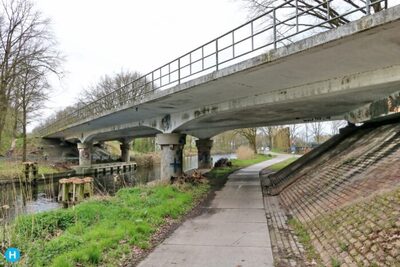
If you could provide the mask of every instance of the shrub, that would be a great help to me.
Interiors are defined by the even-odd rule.
[[[253,150],[250,148],[246,146],[240,146],[236,151],[237,158],[241,160],[245,160],[254,158],[255,154]]]

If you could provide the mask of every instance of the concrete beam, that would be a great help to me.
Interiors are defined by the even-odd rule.
[[[346,120],[352,123],[361,123],[369,121],[376,121],[384,119],[387,119],[395,117],[400,116],[400,91],[389,96],[373,102],[363,106],[348,113],[345,117]]]

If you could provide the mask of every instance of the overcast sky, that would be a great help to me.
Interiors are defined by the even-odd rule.
[[[48,104],[49,109],[44,112],[45,117],[75,102],[80,91],[90,85],[96,83],[102,75],[107,74],[111,75],[122,70],[138,71],[142,73],[148,72],[245,22],[247,18],[247,11],[240,0],[111,0],[34,0],[38,9],[52,21],[52,28],[59,43],[59,48],[66,58],[63,67],[66,73],[61,81],[52,80],[52,84],[55,89]]]

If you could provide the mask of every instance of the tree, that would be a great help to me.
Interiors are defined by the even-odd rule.
[[[332,121],[330,122],[331,130],[331,134],[334,135],[339,133],[340,128],[344,127],[345,125],[346,127],[346,121],[342,120],[335,120],[337,121]]]
[[[9,108],[12,104],[12,96],[15,91],[16,80],[25,73],[27,63],[32,66],[40,66],[41,69],[58,73],[58,69],[61,59],[59,52],[55,50],[56,44],[55,40],[49,26],[50,23],[48,19],[43,19],[41,13],[34,10],[33,4],[28,0],[1,0],[0,21],[0,142],[1,140],[1,135],[4,129],[5,121]],[[15,102],[14,107],[19,108],[19,103]],[[19,99],[18,95],[15,99]]]
[[[321,143],[324,131],[324,126],[323,122],[313,122],[311,123],[310,124],[311,132],[314,138],[315,142],[317,142],[319,144]]]
[[[144,96],[147,93],[151,91],[152,86],[144,78],[140,78],[141,74],[137,72],[123,71],[112,76],[104,75],[99,82],[83,91],[78,100],[82,106],[95,101],[101,106],[98,107],[100,111],[108,110],[125,104],[128,99],[137,100]]]
[[[290,142],[293,143],[294,143],[297,137],[298,137],[300,126],[297,124],[291,124],[293,125],[289,125],[290,137]]]
[[[245,129],[241,129],[235,130],[235,134],[238,134],[244,137],[248,142],[251,149],[256,153],[257,153],[257,141],[256,143],[257,135],[257,128],[243,128]]]
[[[268,138],[268,143],[271,150],[274,148],[274,135],[277,133],[275,132],[281,128],[281,126],[268,126],[266,127],[262,127],[261,129],[266,137]]]
[[[329,13],[329,18],[334,18],[338,16],[342,12],[340,12],[343,7],[338,4],[332,3],[325,0],[298,0],[297,5],[300,12],[303,12],[310,17],[315,18],[322,20],[326,20]],[[242,0],[246,5],[250,12],[251,17],[257,17],[279,5],[283,4],[286,1],[282,0]],[[321,25],[321,27],[325,27],[330,28],[337,27],[344,24],[349,22],[346,18],[342,17],[337,19],[332,20],[328,25]],[[355,8],[360,8],[365,6],[365,2],[360,0],[347,0],[342,2],[342,6],[345,3]],[[288,9],[286,13],[289,15],[295,14],[296,5],[295,1],[287,1],[287,2],[284,8]],[[381,1],[372,5],[374,12],[378,12],[382,10]],[[293,22],[285,22],[285,25],[293,27]],[[365,14],[368,12],[364,9],[360,10]],[[306,23],[300,24],[304,26],[310,26]]]
[[[263,24],[262,28],[269,27],[275,27],[276,31],[277,39],[287,36],[295,35],[295,30],[302,28],[309,27],[320,24],[312,31],[318,31],[318,29],[331,29],[347,23],[350,21],[349,17],[360,16],[367,13],[365,6],[365,1],[359,0],[345,0],[338,3],[334,1],[320,0],[300,0],[296,1],[274,0],[242,0],[250,11],[250,17],[255,18],[271,10],[275,7],[281,6],[279,11],[275,12],[276,15],[274,19],[273,11],[263,18]],[[383,10],[381,2],[372,4],[372,10],[376,12]],[[361,8],[360,11],[355,14],[354,13],[348,16],[339,16],[347,13],[352,8]],[[284,45],[295,41],[295,37],[293,36],[279,42]],[[297,14],[300,14],[297,25],[295,19],[287,19],[290,18],[295,18],[296,12],[296,3],[297,5]],[[274,26],[274,20],[279,25]]]
[[[19,93],[19,99],[21,114],[22,135],[23,141],[23,148],[22,161],[26,161],[27,151],[27,125],[30,123],[31,119],[38,115],[38,111],[43,107],[45,100],[47,100],[48,91],[50,88],[45,75],[46,71],[39,66],[32,66],[26,65],[24,72],[16,80],[15,84]]]

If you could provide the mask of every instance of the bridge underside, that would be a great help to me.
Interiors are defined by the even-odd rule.
[[[199,138],[197,142],[199,166],[209,168],[212,164],[210,154],[212,142],[209,138],[224,131],[239,128],[340,119],[345,118],[352,122],[364,121],[379,118],[386,114],[394,117],[400,113],[400,25],[400,5],[334,29],[248,59],[226,68],[214,71],[197,78],[148,95],[144,99],[140,99],[68,126],[46,137],[63,139],[78,143],[80,167],[90,167],[92,163],[92,147],[95,142],[111,140],[120,140],[121,159],[128,163],[130,159],[130,140],[136,137],[157,136],[157,142],[161,147],[161,179],[169,179],[182,173],[182,151],[186,139],[184,134],[189,134]]]
[[[131,137],[153,136],[159,133],[186,133],[202,138],[207,138],[226,130],[245,127],[283,124],[317,120],[325,120],[343,118],[349,112],[376,100],[400,90],[400,7],[397,6],[327,32],[322,33],[287,46],[266,53],[221,70],[210,73],[198,78],[151,95],[139,103],[133,103],[98,117],[89,119],[48,136],[52,138],[61,138],[73,141],[100,141]]]

